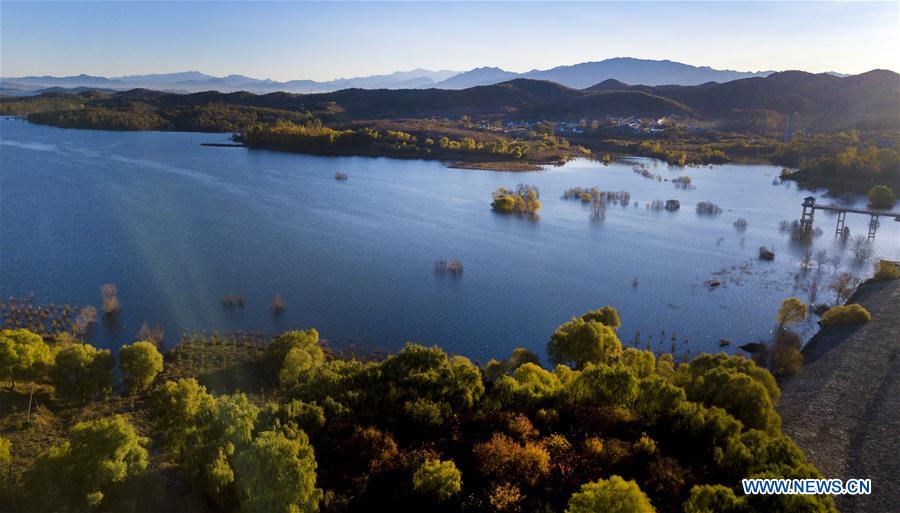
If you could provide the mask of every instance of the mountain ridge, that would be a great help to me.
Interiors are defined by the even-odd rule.
[[[350,88],[379,89],[464,89],[475,86],[496,84],[516,78],[529,78],[553,81],[577,89],[587,88],[608,79],[615,79],[625,83],[651,86],[668,85],[697,85],[708,82],[726,82],[744,78],[768,76],[772,71],[750,71],[720,70],[707,66],[696,66],[669,60],[657,60],[617,57],[609,59],[557,66],[546,70],[535,69],[522,73],[508,71],[498,67],[483,66],[466,71],[416,69],[383,74],[318,81],[303,79],[279,81],[234,74],[218,77],[194,70],[182,72],[105,77],[82,74],[62,77],[50,76],[0,77],[0,86],[9,90],[20,90],[23,94],[51,87],[101,87],[121,90],[148,88],[180,93],[188,93],[212,90],[227,92],[245,90],[259,94],[281,91],[305,94],[330,92]]]
[[[450,119],[468,118],[513,121],[537,121],[574,122],[628,117],[657,119],[671,116],[683,118],[690,124],[728,131],[776,134],[799,129],[827,132],[852,128],[869,129],[900,129],[900,74],[887,70],[874,70],[862,74],[844,77],[795,71],[780,72],[764,77],[752,77],[723,83],[711,82],[688,86],[671,85],[657,86],[632,85],[609,79],[584,89],[576,89],[547,80],[517,78],[500,83],[457,90],[429,89],[373,89],[351,88],[325,93],[303,94],[276,92],[259,95],[245,91],[226,93],[207,91],[188,94],[172,94],[149,89],[137,89],[113,93],[80,93],[81,97],[103,112],[128,112],[133,101],[136,113],[148,105],[161,112],[207,105],[229,105],[315,115],[330,123],[349,123],[363,121],[441,118]],[[45,95],[50,99],[67,93],[55,92]]]

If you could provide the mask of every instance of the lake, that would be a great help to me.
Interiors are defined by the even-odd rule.
[[[621,339],[629,344],[638,329],[656,350],[668,350],[674,333],[681,353],[719,350],[719,339],[731,339],[736,344],[768,338],[780,301],[795,294],[807,301],[806,287],[795,282],[804,248],[779,230],[779,221],[797,219],[805,192],[792,183],[772,184],[781,168],[761,165],[731,165],[681,169],[650,160],[638,160],[665,179],[689,175],[694,188],[684,189],[633,173],[634,159],[607,165],[584,160],[539,172],[513,173],[451,169],[433,161],[311,156],[241,148],[204,147],[199,144],[229,142],[226,134],[66,130],[5,118],[0,123],[0,291],[5,297],[33,295],[35,303],[100,304],[100,285],[116,283],[123,308],[113,322],[99,322],[86,337],[97,346],[114,347],[133,341],[143,322],[164,327],[167,345],[176,343],[183,331],[207,329],[274,332],[315,326],[334,346],[394,350],[409,341],[438,345],[481,362],[506,355],[515,347],[528,347],[543,357],[554,327],[588,310],[612,303],[622,315]],[[543,204],[538,220],[491,212],[491,191],[521,183],[538,186]],[[575,185],[630,192],[632,205],[608,205],[605,222],[591,221],[589,206],[560,197]],[[848,249],[833,237],[835,217],[818,212],[816,224],[824,230],[814,246],[842,256],[841,268],[860,274],[871,273],[871,264],[856,265]],[[881,257],[900,260],[900,224],[884,217],[873,249]],[[819,301],[831,299],[826,291],[833,269],[810,270],[800,282],[819,281]],[[434,273],[436,259],[460,258],[465,272],[459,277]],[[654,211],[646,205],[654,200],[679,199],[677,212]],[[695,204],[711,200],[725,211],[717,216],[697,215]],[[865,233],[868,217],[850,214],[846,220],[852,234]],[[243,308],[222,306],[225,293],[246,298]],[[757,260],[760,245],[776,250],[772,263]],[[271,298],[278,293],[285,300],[284,312],[273,315]],[[739,217],[748,220],[746,232],[732,226]],[[799,328],[808,336],[816,326],[809,321]],[[347,181],[334,180],[336,171],[350,175]],[[704,282],[712,278],[723,284],[713,289]]]

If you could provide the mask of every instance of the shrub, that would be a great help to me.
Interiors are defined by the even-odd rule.
[[[641,490],[635,481],[627,481],[615,475],[610,478],[584,484],[579,492],[572,495],[566,513],[654,513],[655,511],[648,498]]]
[[[121,347],[119,353],[120,367],[124,384],[129,393],[141,392],[149,388],[154,379],[163,369],[163,357],[152,342],[140,341],[133,344]]]
[[[875,267],[874,280],[881,281],[900,279],[900,264],[894,262],[883,260],[879,260]]]
[[[869,311],[862,306],[857,304],[850,304],[848,305],[839,305],[831,308],[822,316],[821,323],[824,325],[851,325],[865,323],[872,319]]]
[[[888,209],[892,208],[896,200],[894,193],[888,186],[879,185],[871,188],[868,194],[869,205],[873,208],[880,209]]]
[[[441,461],[437,459],[431,459],[425,461],[415,472],[413,476],[413,487],[416,492],[430,497],[439,502],[443,502],[457,495],[461,489],[461,474],[452,460],[446,461]]]

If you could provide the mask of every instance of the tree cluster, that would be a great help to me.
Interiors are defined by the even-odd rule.
[[[67,440],[38,459],[28,474],[29,491],[46,487],[37,510],[109,510],[127,485],[148,471],[148,447],[155,447],[159,458],[171,462],[214,511],[295,513],[399,510],[597,512],[835,512],[830,498],[819,496],[742,496],[739,481],[746,477],[819,478],[796,445],[782,433],[776,408],[781,394],[772,375],[744,357],[706,354],[677,365],[671,356],[624,347],[616,334],[621,322],[617,311],[609,305],[569,320],[555,331],[546,345],[551,367],[542,367],[537,353],[518,348],[507,358],[480,366],[437,348],[411,344],[385,358],[367,360],[339,356],[324,347],[315,330],[285,332],[266,345],[262,371],[277,377],[278,391],[214,395],[193,377],[152,384],[160,359],[142,341],[119,351],[124,386],[134,394],[145,394],[152,446],[123,417],[104,418],[74,425]],[[53,352],[73,361],[58,386],[80,400],[101,399],[108,386],[104,352],[73,343]],[[4,333],[3,347],[43,346],[25,333]],[[786,324],[799,317],[799,308],[789,301],[778,318]],[[34,364],[3,368],[26,380]],[[51,367],[54,359],[36,359]]]

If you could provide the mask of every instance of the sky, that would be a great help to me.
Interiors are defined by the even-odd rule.
[[[667,59],[691,64],[746,71],[799,69],[812,72],[834,71],[854,74],[877,68],[900,70],[900,2],[598,2],[594,3],[356,2],[303,3],[299,2],[0,2],[0,76],[85,74],[111,76],[195,70],[214,75],[239,74],[282,81],[293,79],[329,80],[420,68],[462,70],[493,65],[518,72],[616,57]]]

